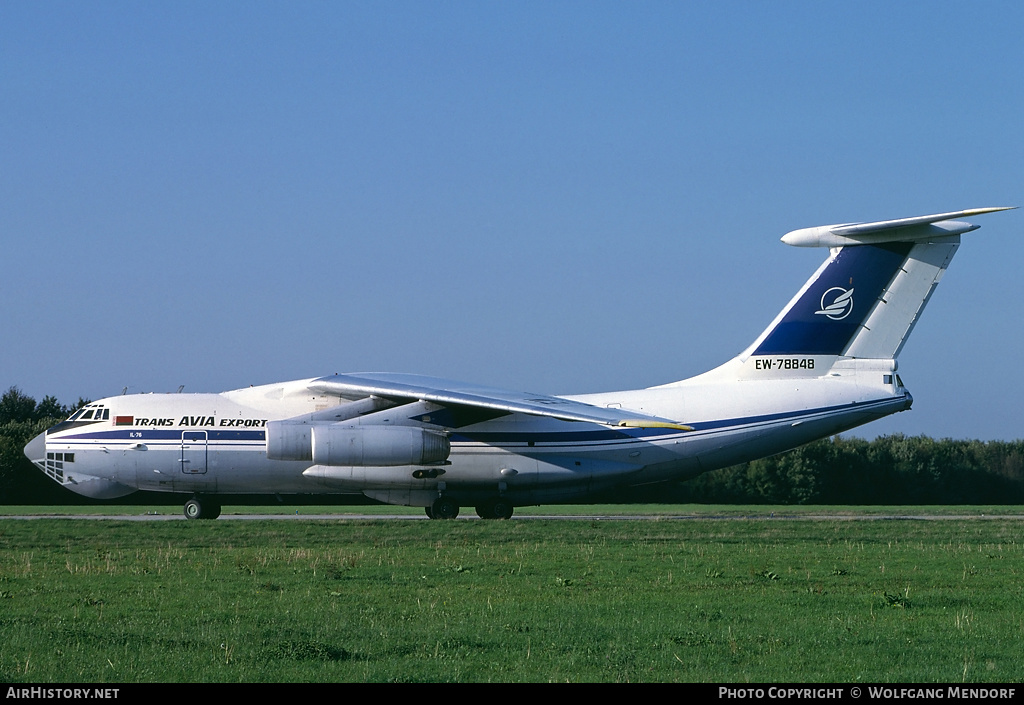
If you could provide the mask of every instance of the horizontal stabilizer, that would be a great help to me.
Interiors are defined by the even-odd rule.
[[[990,207],[883,221],[820,226],[795,230],[788,233],[781,238],[785,244],[802,247],[837,247],[864,244],[876,244],[888,242],[919,242],[957,235],[977,229],[979,226],[955,219],[1012,209],[1015,207]]]

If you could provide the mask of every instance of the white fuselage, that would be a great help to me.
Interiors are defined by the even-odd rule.
[[[441,491],[469,502],[477,496],[498,492],[519,504],[572,500],[602,489],[678,479],[785,450],[910,407],[910,395],[894,381],[892,361],[869,366],[820,356],[798,360],[739,359],[690,380],[648,389],[566,397],[595,406],[616,407],[680,421],[693,429],[619,428],[513,413],[465,425],[450,432],[451,452],[441,474],[416,473],[418,466],[317,466],[301,460],[270,460],[267,456],[267,422],[321,412],[339,401],[308,390],[309,380],[247,388],[220,394],[149,394],[112,397],[92,403],[95,419],[66,422],[45,434],[46,473],[71,490],[94,497],[115,497],[137,490],[209,494],[362,493],[389,503],[427,506]],[[791,377],[759,379],[759,371],[767,365],[793,365]],[[395,424],[402,424],[406,413],[395,413]],[[425,403],[422,409],[441,409]]]

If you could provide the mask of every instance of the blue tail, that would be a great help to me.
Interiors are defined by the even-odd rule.
[[[842,248],[816,275],[788,308],[781,319],[763,337],[752,355],[794,354],[811,355],[843,355],[853,339],[863,328],[865,322],[903,265],[914,246],[910,243],[888,243],[880,245],[867,245]]]
[[[990,208],[879,222],[825,226],[794,231],[783,237],[785,243],[798,246],[827,246],[831,248],[830,256],[772,323],[741,357],[792,355],[827,356],[893,360],[898,355],[931,295],[959,246],[961,234],[979,227],[953,218],[992,212],[1004,208]]]

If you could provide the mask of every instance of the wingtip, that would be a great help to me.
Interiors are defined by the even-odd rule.
[[[967,217],[995,212],[1017,209],[1017,206],[1011,206],[1007,207],[995,207],[971,209],[963,211],[962,214],[956,217]]]

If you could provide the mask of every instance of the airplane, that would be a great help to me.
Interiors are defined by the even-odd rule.
[[[219,495],[358,494],[389,504],[422,507],[431,519],[453,519],[468,504],[483,519],[510,519],[515,507],[579,501],[596,492],[689,479],[701,473],[776,454],[910,408],[913,400],[897,372],[897,357],[965,234],[980,227],[959,219],[1007,209],[999,206],[893,220],[812,227],[791,231],[781,241],[792,246],[830,248],[827,259],[748,348],[719,367],[689,379],[638,390],[558,396],[509,391],[408,374],[342,374],[252,387],[216,394],[123,394],[90,403],[28,443],[24,454],[50,478],[78,494],[97,499],[117,498],[139,490],[188,494],[183,513],[190,519],[214,519],[221,513]]]

